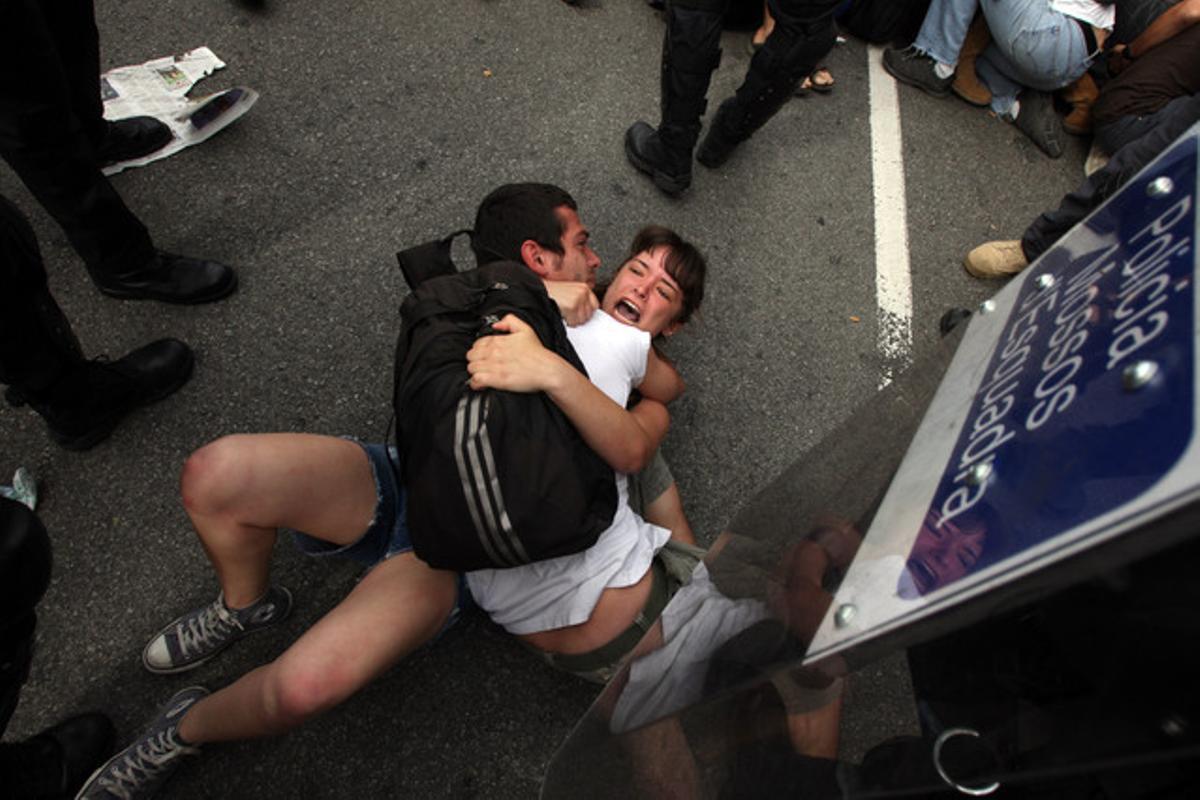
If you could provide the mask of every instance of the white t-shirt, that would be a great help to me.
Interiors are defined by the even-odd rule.
[[[1111,31],[1115,22],[1115,5],[1104,5],[1092,0],[1050,0],[1050,8],[1063,14],[1083,21],[1097,28]]]
[[[617,472],[618,501],[612,524],[602,533],[595,544],[586,551],[513,568],[480,570],[467,573],[468,586],[475,601],[492,619],[513,634],[528,634],[579,624],[588,620],[604,589],[631,586],[645,575],[655,554],[670,537],[669,530],[647,523],[629,509],[627,477]],[[587,370],[592,383],[623,407],[631,390],[644,378],[650,341],[650,334],[619,322],[599,309],[585,325],[567,328],[568,337]]]

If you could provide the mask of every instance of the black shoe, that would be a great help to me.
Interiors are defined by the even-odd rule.
[[[23,398],[45,419],[52,438],[67,450],[87,450],[108,436],[124,416],[133,410],[165,398],[185,384],[191,375],[195,359],[191,349],[179,340],[167,338],[150,343],[114,362],[108,362],[101,359],[85,362],[78,368],[59,380],[46,398]]]
[[[1015,122],[1017,127],[1051,158],[1060,158],[1063,154],[1063,133],[1062,124],[1053,105],[1053,99],[1049,93],[1028,89],[1021,93],[1019,100],[1019,110]]]
[[[640,171],[651,176],[656,186],[666,194],[674,196],[686,190],[691,184],[691,148],[676,149],[669,146],[660,136],[658,131],[646,122],[638,121],[627,130],[625,137],[625,152],[629,161]]]
[[[706,167],[715,169],[725,163],[736,148],[747,137],[734,135],[728,132],[729,123],[735,112],[736,98],[730,98],[723,102],[714,118],[710,123],[707,132],[696,153],[696,160]]]
[[[935,71],[936,63],[933,58],[911,46],[903,49],[888,48],[883,52],[882,62],[884,69],[899,81],[916,87],[931,95],[940,97],[948,94],[953,83],[953,75],[946,78],[939,78]]]
[[[0,763],[4,772],[0,777],[5,789],[4,797],[14,800],[55,800],[72,798],[88,777],[112,752],[115,734],[112,722],[104,714],[92,713],[73,717],[23,742],[0,745]]]
[[[149,264],[142,268],[127,273],[112,275],[93,274],[96,285],[103,294],[124,299],[150,299],[177,304],[197,304],[215,301],[226,297],[236,289],[238,282],[236,274],[231,267],[215,262],[157,251]]]
[[[154,117],[146,116],[138,116],[107,122],[105,139],[96,146],[96,158],[100,167],[107,166],[118,162],[140,158],[161,149],[175,137],[168,126]]]

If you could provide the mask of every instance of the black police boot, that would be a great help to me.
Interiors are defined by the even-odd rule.
[[[723,164],[738,146],[771,119],[793,95],[797,84],[828,54],[836,39],[836,30],[832,21],[833,4],[813,21],[793,26],[777,21],[775,29],[752,59],[746,77],[734,96],[721,104],[696,155],[697,160],[706,167],[715,168]]]
[[[174,138],[174,134],[168,126],[154,117],[146,116],[138,116],[112,121],[106,121],[103,139],[95,144],[96,161],[99,166],[107,166],[111,164],[143,157],[161,149]]]
[[[25,741],[0,745],[0,781],[5,787],[5,797],[14,800],[69,800],[90,775],[112,751],[115,735],[113,723],[103,714],[91,713],[73,717]]]
[[[61,376],[52,386],[36,391],[21,387],[7,396],[14,405],[26,403],[44,418],[52,438],[67,450],[85,450],[100,442],[109,435],[123,417],[136,408],[155,402],[171,394],[187,382],[193,369],[194,357],[189,347],[179,340],[167,338],[150,343],[113,362],[100,359],[85,361]]]
[[[126,272],[109,274],[93,271],[92,276],[97,288],[106,295],[122,299],[151,299],[169,303],[189,305],[210,302],[226,297],[238,287],[237,275],[233,269],[221,263],[178,255],[156,250],[148,263]]]
[[[722,17],[712,12],[677,8],[673,5],[669,7],[662,57],[661,93],[661,122],[657,129],[643,121],[636,122],[625,133],[625,150],[628,160],[639,170],[651,176],[656,186],[669,195],[677,195],[690,187],[692,153],[701,129],[701,118],[706,108],[706,96],[712,73],[721,59],[718,47]]]

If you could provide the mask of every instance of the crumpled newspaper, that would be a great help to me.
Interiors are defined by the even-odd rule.
[[[155,59],[142,64],[117,68],[101,75],[101,95],[104,102],[104,116],[111,120],[144,115],[153,116],[169,126],[176,137],[163,148],[147,156],[110,165],[103,170],[110,176],[129,167],[141,166],[169,156],[187,147],[204,141],[242,116],[258,99],[258,93],[246,87],[238,87],[214,94],[188,98],[187,93],[201,79],[226,66],[208,47],[200,47],[180,55]]]

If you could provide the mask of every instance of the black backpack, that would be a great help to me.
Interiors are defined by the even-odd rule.
[[[396,350],[393,404],[396,416],[401,480],[407,494],[407,521],[416,554],[433,567],[458,571],[510,567],[585,550],[611,524],[618,498],[612,469],[590,448],[567,418],[545,394],[469,389],[465,355],[478,336],[491,334],[490,325],[511,312],[533,327],[542,343],[587,374],[567,337],[559,311],[535,273],[518,263],[500,262],[458,273],[448,255],[452,237],[398,254],[405,276],[415,290],[401,305],[401,330]]]

